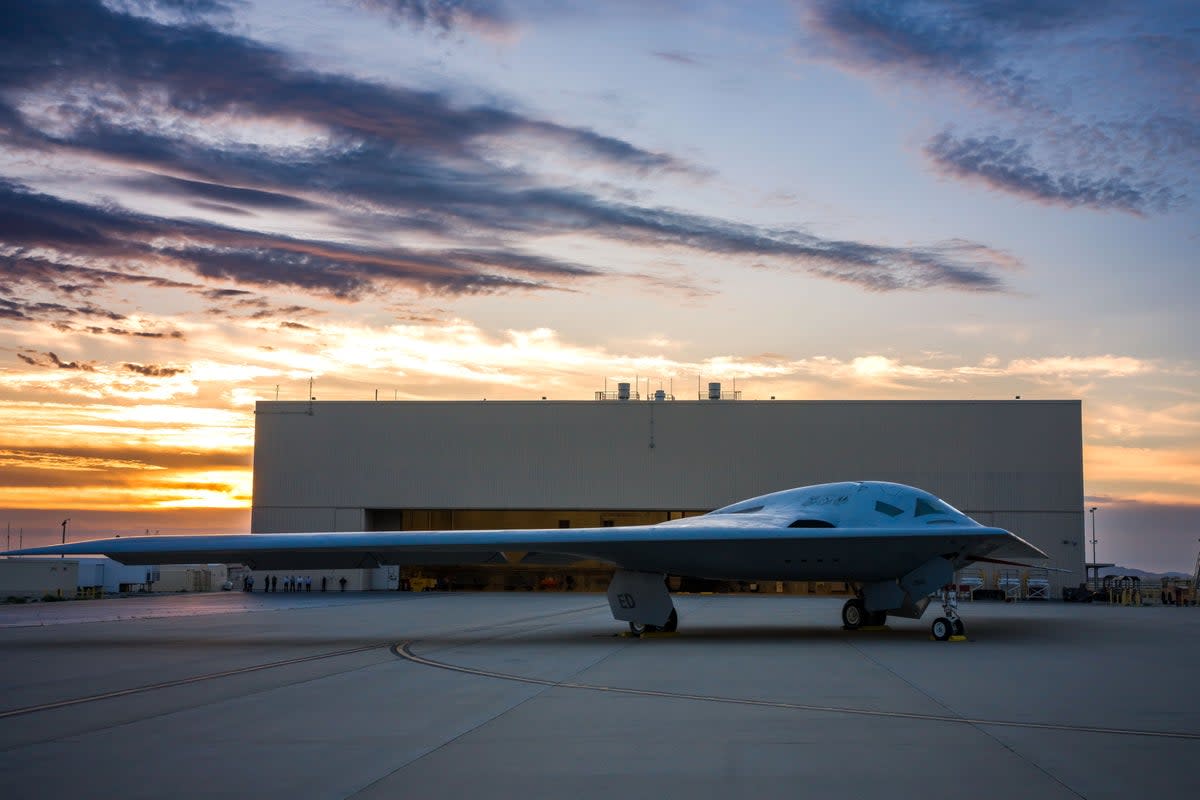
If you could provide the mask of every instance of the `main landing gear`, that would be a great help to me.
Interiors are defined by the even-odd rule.
[[[958,599],[956,591],[949,589],[941,591],[940,597],[942,604],[943,615],[935,619],[931,627],[931,633],[934,639],[940,641],[947,641],[954,637],[965,637],[965,625],[957,612]],[[861,598],[853,598],[846,601],[842,610],[842,622],[845,630],[856,630],[866,627],[881,626],[886,623],[887,611],[868,612]]]
[[[652,633],[656,632],[673,633],[677,631],[678,623],[678,615],[676,610],[672,609],[669,617],[666,623],[662,625],[650,625],[634,621],[629,621],[629,628],[631,633],[635,636],[640,636],[645,633]]]
[[[931,636],[938,641],[947,641],[955,636],[965,636],[965,625],[957,612],[958,598],[956,589],[942,589],[941,596],[943,615],[934,620],[931,627]]]
[[[865,626],[881,626],[886,623],[887,611],[867,611],[862,600],[858,598],[852,598],[845,603],[842,610],[842,619],[845,630],[856,630]]]

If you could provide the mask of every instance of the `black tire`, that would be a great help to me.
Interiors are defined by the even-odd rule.
[[[943,617],[939,617],[932,622],[931,630],[931,634],[936,641],[948,641],[953,634],[953,626],[950,620]]]
[[[678,623],[678,616],[677,611],[673,608],[667,622],[662,626],[658,627],[662,632],[673,633],[677,631]]]
[[[628,623],[631,634],[639,637],[644,633],[652,629],[652,626],[648,626],[643,623],[632,621]]]
[[[962,620],[956,618],[953,622],[953,635],[958,636],[965,636],[965,625]]]
[[[849,630],[855,630],[861,628],[866,622],[866,612],[862,601],[856,598],[852,598],[845,603],[842,610],[842,619],[844,627]]]
[[[887,615],[887,611],[874,611],[872,612],[867,612],[867,625],[876,627],[880,627],[886,625]]]

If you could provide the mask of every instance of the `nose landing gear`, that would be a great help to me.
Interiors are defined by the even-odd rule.
[[[957,613],[958,599],[957,590],[944,588],[939,592],[944,615],[934,620],[931,627],[931,636],[938,641],[947,641],[954,637],[965,637],[965,624]]]

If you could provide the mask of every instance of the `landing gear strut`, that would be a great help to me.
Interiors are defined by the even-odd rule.
[[[936,641],[947,641],[953,636],[965,636],[965,625],[957,612],[958,598],[956,589],[944,589],[940,592],[944,615],[935,619],[931,627],[931,634]]]

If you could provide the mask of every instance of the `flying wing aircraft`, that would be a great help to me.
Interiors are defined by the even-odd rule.
[[[241,563],[253,569],[303,569],[505,562],[505,553],[524,553],[521,563],[563,563],[564,559],[598,559],[617,567],[607,595],[614,618],[628,623],[634,633],[677,630],[678,616],[666,586],[666,575],[726,580],[836,580],[849,582],[857,593],[842,608],[842,622],[848,628],[883,624],[888,615],[919,619],[937,591],[951,582],[955,571],[974,562],[1013,563],[1008,558],[1047,559],[1046,553],[1007,530],[984,526],[926,491],[895,483],[867,481],[822,484],[771,493],[729,505],[703,515],[643,526],[568,529],[413,532],[325,532],[112,538],[17,550],[6,555],[62,555],[103,554],[124,564]],[[965,631],[952,595],[943,595],[943,614],[932,624],[933,637],[942,641]]]

